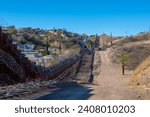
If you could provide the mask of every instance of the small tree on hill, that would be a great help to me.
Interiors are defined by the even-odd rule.
[[[129,59],[129,55],[130,54],[126,53],[124,54],[123,54],[117,57],[118,62],[122,64],[122,75],[126,74],[125,73],[125,67],[126,63]]]

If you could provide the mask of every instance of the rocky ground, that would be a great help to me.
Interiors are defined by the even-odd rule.
[[[36,81],[32,81],[25,83],[20,84],[22,83],[20,83],[15,85],[3,86],[0,87],[0,99],[28,99],[30,95],[32,95],[39,92],[43,90],[52,89],[55,87],[56,82],[54,81],[48,80],[50,81],[44,81],[34,80]]]

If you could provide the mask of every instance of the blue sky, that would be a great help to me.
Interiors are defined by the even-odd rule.
[[[116,36],[124,36],[127,30],[128,35],[133,35],[137,33],[149,30],[150,24],[150,0],[0,0],[0,25],[14,25],[17,27],[32,27],[36,28],[38,27],[43,29],[60,28],[64,28],[70,31],[75,32],[82,34],[82,33],[93,34],[100,34],[104,33],[109,34],[111,33]]]

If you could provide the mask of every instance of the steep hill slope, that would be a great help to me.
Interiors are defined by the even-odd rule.
[[[136,69],[133,74],[131,79],[130,84],[131,85],[135,86],[135,89],[136,87],[138,93],[140,94],[138,95],[145,99],[150,99],[150,56],[146,58]]]
[[[126,64],[127,69],[133,70],[146,58],[150,55],[150,41],[145,41],[143,42],[139,41],[137,42],[133,42],[127,43],[123,45],[113,49],[111,55],[112,53],[112,56],[113,62],[117,62],[118,55],[119,56],[127,53],[129,55],[129,59]]]
[[[128,54],[129,55],[129,59],[126,65],[127,69],[133,70],[144,60],[150,55],[150,34],[148,33],[144,34],[142,34],[130,37],[123,38],[116,40],[113,44],[113,48],[111,53],[113,62],[117,62],[118,55],[119,56],[124,54]]]

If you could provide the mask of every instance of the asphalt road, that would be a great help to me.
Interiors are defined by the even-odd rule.
[[[81,85],[75,82],[62,82],[64,83],[60,83],[56,85],[57,89],[53,91],[50,91],[49,94],[44,95],[35,99],[39,100],[85,100],[89,98],[92,94],[91,95],[92,90],[89,86],[88,84]]]

